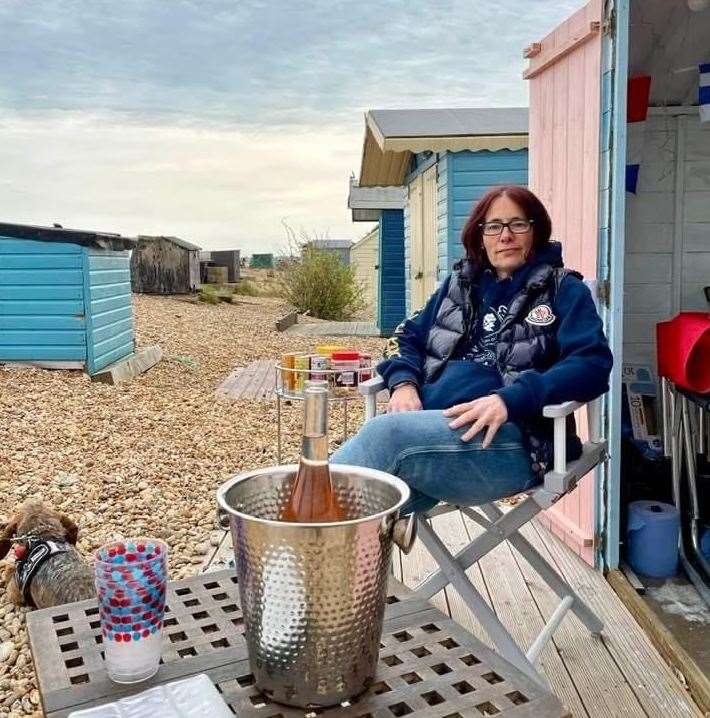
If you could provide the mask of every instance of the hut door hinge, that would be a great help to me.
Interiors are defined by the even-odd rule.
[[[597,296],[599,303],[608,308],[610,304],[610,282],[607,280],[601,280],[597,282]]]

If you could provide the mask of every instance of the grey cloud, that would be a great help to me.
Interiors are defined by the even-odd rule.
[[[520,102],[525,100],[525,85],[520,79],[521,47],[575,7],[579,0],[531,0],[414,2],[370,0],[354,1],[310,0],[302,3],[166,0],[36,0],[32,3],[10,0],[0,4],[0,23],[4,34],[0,47],[0,107],[17,110],[71,110],[112,111],[179,122],[211,122],[231,124],[311,124],[323,122],[352,122],[351,112],[370,106],[436,105]]]

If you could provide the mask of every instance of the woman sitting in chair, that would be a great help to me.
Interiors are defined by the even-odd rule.
[[[491,189],[475,206],[463,230],[462,239],[466,254],[421,310],[403,322],[390,339],[378,370],[390,392],[388,413],[370,420],[332,456],[331,462],[375,468],[402,477],[413,491],[403,513],[428,511],[440,501],[472,506],[523,492],[540,483],[553,460],[552,419],[542,419],[542,407],[571,400],[587,402],[607,391],[612,357],[589,289],[579,274],[563,266],[560,243],[550,241],[551,220],[541,201],[525,187],[504,186]],[[579,458],[582,446],[570,415],[567,434],[568,459]]]

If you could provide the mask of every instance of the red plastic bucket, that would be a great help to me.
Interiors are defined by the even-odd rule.
[[[648,108],[651,80],[651,76],[636,76],[628,79],[627,88],[627,122],[640,122],[646,120]]]
[[[681,388],[701,394],[710,393],[710,314],[703,312],[682,312],[671,320],[657,324],[657,354],[659,375],[667,378]]]

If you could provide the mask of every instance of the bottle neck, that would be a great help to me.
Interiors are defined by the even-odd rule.
[[[328,407],[328,391],[320,387],[310,387],[305,391],[304,412],[304,424],[302,448],[302,458],[310,462],[327,463],[328,459],[328,434],[327,429]]]

